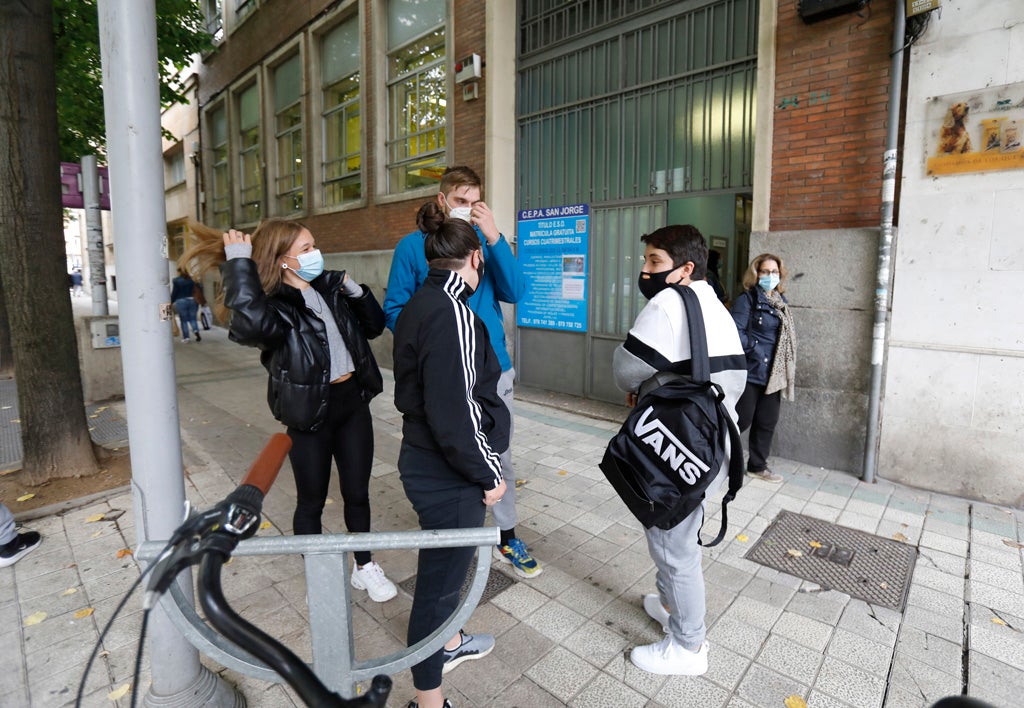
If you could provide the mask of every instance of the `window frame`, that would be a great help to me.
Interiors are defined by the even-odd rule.
[[[264,90],[262,96],[265,148],[263,163],[264,167],[264,193],[267,207],[266,213],[274,216],[291,217],[304,215],[310,211],[309,148],[308,92],[307,55],[303,32],[269,57],[263,64]],[[300,186],[285,193],[302,192],[302,209],[286,211],[280,208],[280,200],[283,194],[279,192],[280,164],[279,140],[283,135],[297,130],[301,133],[300,152],[302,167],[298,173],[300,181]],[[278,130],[275,91],[275,72],[288,61],[298,57],[301,85],[297,103],[300,113],[299,127],[283,131]]]
[[[234,196],[233,192],[231,136],[231,113],[226,94],[222,94],[209,102],[203,111],[202,127],[204,142],[204,178],[206,187],[204,191],[208,196],[204,198],[203,211],[205,223],[213,227],[228,227],[232,225]],[[219,166],[223,166],[226,185],[224,196],[226,203],[226,209],[216,210],[216,204],[218,195],[216,174]],[[212,115],[223,110],[225,138],[224,143],[215,143]],[[217,150],[223,146],[223,161],[216,161]],[[218,214],[226,214],[223,224],[216,219]]]
[[[233,84],[229,91],[229,119],[228,123],[229,163],[230,176],[232,184],[232,205],[231,212],[234,224],[239,226],[254,225],[267,214],[267,176],[265,140],[266,120],[264,105],[264,92],[261,79],[261,72],[258,67]],[[256,128],[256,138],[252,147],[243,149],[241,142],[241,112],[240,103],[242,95],[250,89],[255,89],[258,121]],[[258,202],[243,202],[243,193],[245,188],[243,163],[245,159],[245,155],[255,149],[257,151],[258,159],[259,187]],[[259,204],[259,213],[255,219],[246,218],[245,207],[255,203]]]
[[[399,191],[393,189],[391,174],[392,168],[415,160],[390,161],[392,146],[400,141],[392,136],[392,86],[396,85],[413,73],[409,71],[393,79],[389,78],[389,67],[392,55],[428,36],[439,28],[443,30],[445,41],[445,57],[439,64],[445,67],[445,97],[447,102],[444,128],[445,134],[445,147],[437,153],[441,165],[451,164],[454,141],[453,109],[454,85],[454,73],[452,21],[453,14],[452,1],[448,0],[445,20],[440,24],[423,31],[389,51],[387,31],[390,3],[375,3],[374,30],[374,44],[382,49],[376,53],[377,59],[375,67],[378,76],[383,77],[373,83],[376,96],[374,117],[376,125],[376,203],[396,202],[437,194],[438,185],[430,185]]]

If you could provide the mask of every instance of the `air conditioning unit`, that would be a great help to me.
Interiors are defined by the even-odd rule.
[[[805,23],[809,24],[840,15],[858,11],[866,5],[869,0],[798,0],[798,13]]]

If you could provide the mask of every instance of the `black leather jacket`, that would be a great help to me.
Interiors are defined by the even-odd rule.
[[[288,426],[314,432],[324,421],[328,403],[330,367],[330,355],[325,325],[322,320],[308,309],[299,290],[283,283],[273,296],[267,296],[262,288],[255,262],[248,257],[227,260],[221,267],[226,306],[232,310],[229,338],[241,344],[261,349],[261,361],[269,374],[267,397],[269,406],[275,418]],[[370,290],[363,284],[361,297],[349,298],[342,293],[343,271],[326,271],[310,282],[328,304],[355,365],[355,377],[360,386],[363,400],[367,402],[383,390],[382,377],[367,340],[379,336],[386,326],[383,311]]]

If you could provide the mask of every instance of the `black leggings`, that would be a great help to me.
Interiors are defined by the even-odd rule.
[[[404,488],[418,516],[421,528],[425,530],[471,528],[483,527],[486,511],[481,487],[466,482],[438,452],[413,447],[403,443],[399,456],[398,465]],[[408,624],[407,642],[410,647],[428,636],[443,624],[458,607],[461,589],[476,551],[476,547],[419,549],[415,591]],[[442,649],[411,668],[415,688],[423,692],[440,686],[444,662]]]
[[[332,456],[338,468],[346,528],[350,532],[370,532],[371,516],[368,490],[374,450],[372,418],[368,404],[361,399],[360,388],[354,376],[346,381],[331,385],[326,420],[316,432],[302,431],[289,427],[287,432],[292,441],[289,457],[294,474],[297,497],[297,504],[293,519],[293,531],[297,535],[322,533],[321,516],[328,494]],[[369,550],[354,553],[357,564],[363,565],[372,559]]]
[[[749,453],[747,469],[754,472],[760,472],[766,469],[775,428],[780,416],[781,398],[781,390],[771,394],[765,394],[766,386],[748,383],[736,406],[739,430],[743,431],[750,427],[749,442]]]

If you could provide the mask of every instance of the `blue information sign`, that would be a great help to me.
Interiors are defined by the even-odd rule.
[[[518,259],[529,283],[528,295],[517,304],[518,325],[522,327],[542,328],[583,332],[587,331],[587,285],[589,233],[589,206],[584,204],[525,210],[518,211]]]

